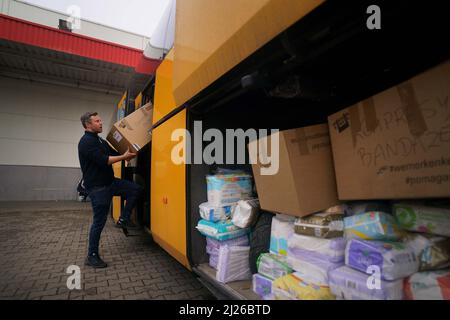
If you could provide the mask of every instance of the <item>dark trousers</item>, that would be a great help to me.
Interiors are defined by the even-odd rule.
[[[122,196],[122,198],[126,200],[126,204],[121,214],[121,217],[129,222],[132,209],[141,195],[143,190],[143,188],[137,184],[129,181],[116,178],[110,186],[94,187],[89,190],[89,197],[90,197],[93,210],[93,222],[90,229],[88,254],[99,253],[99,244],[101,233],[106,223],[113,195],[114,196]]]

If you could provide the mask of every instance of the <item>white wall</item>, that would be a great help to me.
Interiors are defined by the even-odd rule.
[[[79,168],[77,145],[80,138],[83,134],[84,130],[79,119],[82,114],[87,111],[97,111],[103,120],[103,132],[101,136],[105,138],[115,118],[115,108],[121,96],[61,86],[39,83],[33,83],[23,80],[0,77],[0,165],[24,165]]]
[[[67,20],[68,16],[67,14],[54,11],[30,4],[14,0],[0,0],[0,13],[21,19],[48,26],[58,28],[59,19]],[[81,29],[72,31],[75,33],[127,46],[141,50],[145,49],[150,39],[150,38],[140,35],[89,21],[81,19]]]

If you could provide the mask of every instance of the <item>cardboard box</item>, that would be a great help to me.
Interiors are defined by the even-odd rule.
[[[123,119],[115,123],[108,134],[107,139],[118,152],[122,154],[129,148],[133,152],[138,152],[151,141],[151,133],[153,110],[153,104],[148,103],[135,111]]]
[[[282,131],[275,134],[249,143],[249,153],[261,208],[270,211],[301,217],[333,206],[338,203],[333,161],[327,124],[313,126]],[[278,173],[271,175],[263,175],[261,170],[264,166],[264,154],[270,154],[273,158],[273,151],[277,148],[271,148],[272,136],[279,141],[279,160]],[[265,149],[266,144],[271,152],[267,153]],[[252,153],[252,149],[258,151]]]
[[[450,62],[448,61],[402,83],[341,111],[329,117],[329,123],[339,196],[340,200],[412,198],[445,197],[450,196],[450,107],[449,103],[450,85]]]

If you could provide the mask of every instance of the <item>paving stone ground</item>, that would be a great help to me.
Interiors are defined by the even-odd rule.
[[[87,248],[87,242],[92,213],[89,203],[65,202],[38,202],[14,203],[0,202],[0,299],[7,300],[76,299],[80,300],[105,299],[118,300],[131,299],[135,300],[160,299],[215,299],[208,290],[196,279],[195,275],[186,269],[157,245],[145,231],[132,231],[139,235],[126,238],[120,230],[114,227],[111,217],[102,234],[100,249],[100,254],[108,265],[106,269],[94,269],[84,265]],[[69,265],[78,265],[81,271],[81,290],[68,290],[67,281],[70,274],[66,273]]]

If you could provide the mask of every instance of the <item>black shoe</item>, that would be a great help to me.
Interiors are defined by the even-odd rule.
[[[94,254],[88,256],[85,261],[85,265],[90,266],[96,268],[106,268],[107,266],[107,264],[101,259],[99,255],[94,253]]]
[[[129,222],[126,220],[122,218],[119,218],[119,219],[116,224],[115,226],[118,228],[127,229],[129,226]]]

